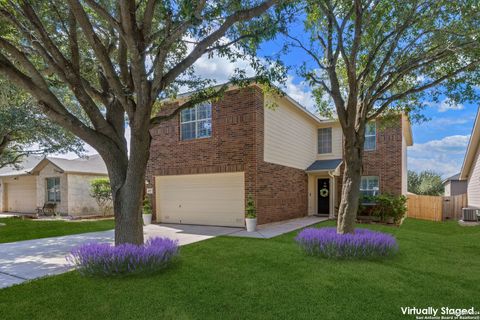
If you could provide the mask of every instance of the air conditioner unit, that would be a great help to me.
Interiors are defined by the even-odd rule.
[[[464,208],[462,209],[463,215],[463,221],[478,221],[479,219],[480,211],[479,209],[469,208]]]

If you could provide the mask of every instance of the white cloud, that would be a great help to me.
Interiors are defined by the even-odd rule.
[[[456,174],[460,171],[463,161],[464,155],[469,139],[469,135],[454,135],[452,136],[448,136],[438,140],[433,140],[423,143],[417,143],[408,149],[408,166],[409,170],[417,171],[432,170],[438,172],[444,177]]]
[[[234,76],[236,69],[244,70],[247,77],[252,77],[256,74],[254,70],[247,59],[239,59],[232,63],[228,58],[219,56],[215,54],[211,56],[204,55],[197,60],[193,67],[197,76],[203,79],[210,79],[215,80],[217,84],[225,83],[229,81],[232,76]],[[306,83],[302,82],[296,83],[296,78],[290,74],[287,78],[286,85],[281,87],[288,95],[315,114],[316,112],[314,109],[314,101],[310,89]],[[98,153],[90,146],[85,144],[86,154],[89,155],[96,153]],[[72,153],[67,153],[69,154],[57,155],[66,158],[77,158],[76,154]],[[130,130],[128,126],[125,133],[129,148]],[[181,88],[181,93],[189,90],[186,88]],[[194,45],[188,45],[191,47]]]
[[[437,108],[438,112],[445,112],[451,110],[461,110],[465,109],[465,105],[458,103],[456,103],[447,98],[444,99],[438,103],[430,102],[426,102],[426,105],[432,107]]]
[[[438,127],[442,127],[456,125],[460,125],[470,123],[473,119],[473,117],[469,116],[467,117],[458,117],[454,118],[450,117],[446,117],[434,118],[433,120],[425,122],[424,126]]]

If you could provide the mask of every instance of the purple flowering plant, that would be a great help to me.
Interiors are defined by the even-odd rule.
[[[301,231],[295,239],[296,241],[306,254],[314,256],[318,256],[326,258],[343,259],[371,259],[392,256],[398,251],[398,245],[395,238],[391,235],[366,229],[355,229],[354,234],[338,234],[335,227],[327,227],[325,228],[308,228]]]
[[[67,257],[67,261],[79,271],[82,275],[110,276],[156,272],[164,268],[178,255],[179,251],[178,241],[167,238],[156,237],[149,240],[143,245],[123,244],[116,246],[103,243],[92,243],[84,244],[73,249]]]

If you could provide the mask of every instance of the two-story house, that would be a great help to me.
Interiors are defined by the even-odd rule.
[[[151,130],[152,138],[151,154],[147,170],[147,188],[153,189],[152,197],[155,216],[157,222],[233,226],[244,226],[244,211],[246,199],[250,194],[256,203],[258,223],[260,224],[311,215],[324,215],[333,217],[336,213],[340,199],[342,175],[342,131],[338,121],[319,119],[288,96],[265,95],[258,85],[253,84],[246,88],[230,88],[220,101],[200,104],[190,109],[184,110],[176,117],[157,126]],[[366,194],[382,193],[407,194],[407,146],[413,145],[410,125],[406,117],[399,115],[397,124],[384,128],[374,122],[370,123],[366,134],[365,155],[361,191]],[[166,114],[172,111],[170,110],[162,110]]]

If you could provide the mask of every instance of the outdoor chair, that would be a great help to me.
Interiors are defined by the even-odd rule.
[[[48,203],[44,203],[43,207],[38,207],[37,210],[37,215],[41,215],[50,216],[50,215],[55,216],[56,214],[56,208],[57,204],[56,203],[46,202]]]

